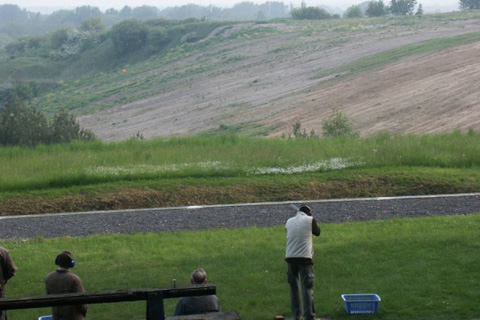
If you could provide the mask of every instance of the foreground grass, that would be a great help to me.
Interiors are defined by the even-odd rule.
[[[237,310],[244,319],[269,319],[278,314],[289,315],[289,300],[284,257],[285,234],[283,227],[169,233],[99,236],[76,238],[13,240],[1,242],[9,249],[19,268],[18,275],[8,284],[7,295],[11,297],[44,294],[44,276],[55,267],[52,260],[60,250],[69,249],[76,253],[77,266],[74,271],[81,276],[87,291],[94,291],[149,287],[170,287],[174,278],[179,285],[188,285],[191,270],[200,267],[207,269],[211,283],[217,284],[217,292],[224,310]],[[321,316],[336,319],[351,318],[345,314],[340,296],[344,293],[376,292],[382,297],[378,315],[361,317],[369,319],[471,319],[480,317],[480,307],[477,302],[480,279],[479,259],[480,239],[477,232],[480,227],[480,214],[455,216],[413,219],[401,219],[372,222],[322,225],[322,236],[315,240],[316,300],[318,312]],[[106,320],[140,318],[144,316],[145,303],[130,303],[90,305],[89,318]],[[10,311],[9,320],[33,319],[42,314],[49,314],[49,309]],[[166,300],[166,312],[171,316],[176,301]]]
[[[413,136],[395,136],[385,135],[362,139],[308,139],[304,140],[247,138],[234,135],[161,139],[146,141],[127,141],[119,143],[80,143],[32,148],[9,147],[0,149],[0,215],[9,214],[145,207],[303,199],[308,199],[439,193],[475,192],[480,190],[480,134],[472,131],[466,134],[459,133]]]

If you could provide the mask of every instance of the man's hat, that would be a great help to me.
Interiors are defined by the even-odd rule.
[[[299,211],[301,211],[307,214],[311,213],[311,209],[310,207],[306,205],[302,205],[299,209]]]
[[[73,254],[69,251],[63,251],[56,257],[55,264],[61,267],[66,268],[73,268],[75,264],[75,262],[73,258]]]

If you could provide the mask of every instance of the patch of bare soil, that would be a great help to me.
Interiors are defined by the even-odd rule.
[[[333,108],[345,113],[354,123],[364,137],[384,132],[407,134],[449,132],[457,129],[462,130],[470,128],[480,130],[480,92],[474,84],[480,82],[480,42],[432,54],[407,59],[376,71],[367,73],[334,85],[311,90],[298,98],[297,103],[301,103],[302,107],[275,115],[264,121],[266,125],[284,123],[275,133],[290,132],[292,119],[298,119],[306,128],[321,132],[321,117],[329,114]]]
[[[268,128],[277,128],[269,134],[275,136],[290,133],[295,122],[299,120],[304,128],[321,133],[321,120],[330,115],[333,108],[345,113],[353,122],[363,137],[386,131],[393,133],[429,133],[471,128],[480,130],[480,92],[475,84],[480,81],[480,44],[474,44],[409,58],[389,65],[379,70],[362,74],[339,83],[315,78],[319,71],[354,61],[383,51],[426,40],[480,31],[480,20],[448,22],[439,26],[423,26],[414,30],[409,27],[366,28],[358,32],[332,31],[309,35],[280,24],[274,24],[282,33],[265,37],[230,41],[165,67],[152,71],[160,76],[167,73],[172,80],[152,89],[159,93],[155,96],[80,118],[81,125],[91,129],[103,140],[122,140],[140,133],[146,138],[177,135],[189,135],[218,128],[220,124],[243,126],[249,123],[261,124]],[[202,72],[192,72],[197,66],[215,65]],[[215,30],[216,36],[228,30]],[[244,28],[254,28],[259,26],[248,24]]]

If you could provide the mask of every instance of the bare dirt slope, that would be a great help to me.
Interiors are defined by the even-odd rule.
[[[379,69],[367,72],[339,81],[327,81],[316,77],[320,71],[345,64],[383,51],[426,40],[480,31],[480,20],[444,22],[436,25],[426,22],[413,26],[391,25],[348,27],[348,30],[331,29],[321,32],[310,31],[308,24],[268,24],[278,32],[271,35],[231,40],[176,62],[150,71],[159,75],[176,74],[171,81],[152,89],[159,93],[146,99],[115,107],[80,119],[81,125],[90,128],[103,140],[122,140],[140,133],[146,138],[159,136],[188,135],[218,128],[222,125],[241,128],[241,133],[255,133],[259,126],[273,136],[290,133],[293,124],[298,121],[309,131],[313,129],[320,134],[322,119],[329,116],[334,108],[346,114],[364,137],[386,131],[393,133],[430,133],[472,128],[480,131],[480,92],[477,85],[480,81],[480,42],[402,59]],[[202,64],[216,65],[201,72],[188,72]],[[238,27],[253,32],[262,25],[244,24]],[[232,30],[216,30],[215,36],[224,36]]]

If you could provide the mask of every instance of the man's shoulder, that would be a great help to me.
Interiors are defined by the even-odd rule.
[[[7,256],[8,254],[8,250],[2,247],[0,247],[0,256]]]
[[[47,274],[46,278],[65,278],[76,279],[80,280],[80,277],[72,272],[68,270],[56,270],[54,271],[53,271],[48,274]]]

